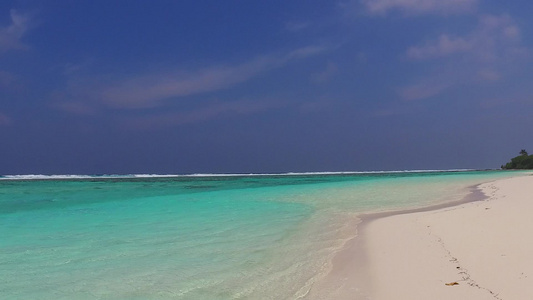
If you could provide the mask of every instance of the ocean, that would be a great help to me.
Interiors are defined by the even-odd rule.
[[[333,256],[345,243],[357,235],[357,218],[359,214],[427,206],[461,199],[470,193],[474,185],[499,178],[520,175],[520,172],[500,171],[412,171],[404,172],[283,174],[259,175],[202,175],[180,176],[137,175],[121,176],[0,176],[0,299],[207,299],[304,299],[314,284],[327,276]]]

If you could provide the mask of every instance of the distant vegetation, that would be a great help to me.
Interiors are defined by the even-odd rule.
[[[527,150],[523,149],[519,152],[519,156],[517,156],[511,159],[511,162],[501,166],[502,169],[533,169],[533,155],[528,155]]]

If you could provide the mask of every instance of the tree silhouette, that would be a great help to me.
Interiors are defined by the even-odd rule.
[[[512,158],[510,162],[502,166],[502,169],[529,169],[529,170],[533,169],[533,155],[528,155],[527,150],[523,149],[519,152],[519,156]]]

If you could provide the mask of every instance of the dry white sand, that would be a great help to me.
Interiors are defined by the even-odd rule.
[[[499,299],[510,300],[533,299],[533,176],[522,176],[481,184],[480,189],[488,197],[484,200],[432,211],[395,215],[370,221],[363,227],[360,238],[361,247],[365,250],[365,272],[370,280],[366,283],[366,297],[357,297],[353,294],[344,294],[342,298],[351,299],[397,300],[438,299]]]

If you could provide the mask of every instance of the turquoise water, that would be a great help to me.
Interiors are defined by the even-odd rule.
[[[327,275],[330,260],[346,241],[357,234],[352,222],[359,213],[421,206],[460,199],[469,193],[466,187],[497,178],[523,174],[516,172],[450,172],[298,175],[286,176],[238,176],[111,178],[92,177],[76,179],[18,180],[0,179],[0,293],[2,299],[293,299],[304,297],[314,283]]]

